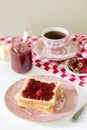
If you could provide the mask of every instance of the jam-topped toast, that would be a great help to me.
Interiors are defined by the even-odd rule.
[[[60,82],[52,82],[41,80],[39,80],[35,78],[31,77],[29,77],[25,78],[25,79],[22,89],[16,94],[14,98],[15,98],[16,101],[19,106],[32,109],[40,111],[44,113],[49,113],[47,114],[54,113],[56,110],[56,102],[61,95],[63,95],[63,92],[61,87],[60,86]]]

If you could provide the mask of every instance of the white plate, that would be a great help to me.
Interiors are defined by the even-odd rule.
[[[46,45],[41,41],[40,41],[36,43],[34,47],[35,52],[40,56],[47,59],[57,61],[65,60],[74,56],[78,53],[78,46],[75,42],[71,41],[68,42],[64,48],[64,49],[61,50],[61,52],[57,52],[59,51],[57,50],[50,51],[50,49],[46,47]]]
[[[68,73],[78,76],[87,76],[87,73],[76,73],[70,70],[68,66],[68,64],[69,60],[68,59],[65,63],[65,68]]]

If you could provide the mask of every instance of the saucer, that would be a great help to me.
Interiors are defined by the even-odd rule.
[[[58,51],[58,49],[52,49],[52,50],[47,47],[46,46],[42,41],[40,41],[36,43],[34,47],[35,52],[40,56],[47,59],[57,61],[65,60],[75,56],[78,52],[78,45],[73,41],[69,41],[63,49],[60,50],[62,51]]]

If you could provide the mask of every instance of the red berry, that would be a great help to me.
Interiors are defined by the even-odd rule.
[[[40,90],[39,89],[36,93],[37,98],[38,97],[41,97],[42,95],[42,91]]]
[[[78,58],[76,57],[74,57],[70,59],[70,64],[74,64],[78,62]]]
[[[81,60],[79,60],[78,65],[79,68],[83,68],[85,65],[85,63],[83,59]]]
[[[82,68],[80,72],[83,73],[87,73],[87,67],[83,67],[85,68]]]
[[[71,63],[73,64],[70,64],[72,69],[74,69],[78,66],[77,65],[76,63]]]
[[[76,67],[77,67],[75,63],[70,63],[70,62],[69,60],[68,65],[69,69],[73,71]]]

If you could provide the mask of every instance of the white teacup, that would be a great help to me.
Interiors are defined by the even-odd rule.
[[[47,47],[50,49],[54,50],[54,49],[58,50],[63,48],[66,44],[68,41],[70,37],[70,34],[68,30],[64,28],[60,27],[51,27],[44,29],[42,32],[42,41],[46,46]]]

